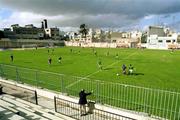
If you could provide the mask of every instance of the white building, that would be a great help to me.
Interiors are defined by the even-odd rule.
[[[142,34],[142,32],[138,31],[132,31],[131,34],[131,38],[133,39],[137,39],[141,38]]]
[[[55,39],[55,40],[59,38],[59,29],[57,28],[46,28],[45,31],[46,37],[53,39]]]
[[[176,48],[177,44],[177,42],[178,34],[174,33],[167,32],[167,30],[169,31],[168,29],[160,26],[149,26],[149,28],[147,38],[147,45],[146,47],[150,49],[169,49]]]
[[[150,35],[147,39],[147,48],[152,49],[167,49],[176,48],[177,42],[177,36],[179,36],[175,33],[170,37],[165,37],[167,36],[163,37],[159,37],[158,35]]]
[[[94,34],[93,29],[90,28],[86,36],[87,37],[83,37],[80,33],[70,32],[68,32],[67,35],[68,35],[70,40],[74,42],[87,43],[91,43],[93,40]]]

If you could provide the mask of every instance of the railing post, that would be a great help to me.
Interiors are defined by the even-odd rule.
[[[36,105],[38,105],[38,102],[37,91],[35,91],[35,97]]]
[[[61,93],[65,92],[64,91],[64,84],[63,75],[60,75],[60,83]]]
[[[54,96],[54,104],[55,112],[57,112],[57,107],[56,100],[56,96]]]
[[[99,82],[97,82],[96,87],[96,102],[99,102],[100,104],[99,97]]]
[[[0,73],[2,74],[0,74],[3,79],[4,74],[2,64],[0,64]]]
[[[19,82],[19,78],[18,69],[16,66],[16,78],[17,84]]]
[[[35,71],[35,78],[36,86],[38,89],[38,80],[37,75],[37,71]]]

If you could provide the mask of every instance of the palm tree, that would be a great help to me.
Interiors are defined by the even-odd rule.
[[[86,38],[86,34],[87,35],[89,30],[85,24],[81,24],[80,26],[80,30],[79,31],[82,35],[83,38]]]

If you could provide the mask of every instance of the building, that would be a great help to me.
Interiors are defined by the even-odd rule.
[[[25,25],[24,27],[20,26],[18,25],[20,24],[15,24],[11,25],[11,28],[5,28],[3,32],[4,32],[6,38],[19,39],[49,39],[60,40],[60,32],[58,28],[48,28],[47,20],[45,18],[41,23],[41,28],[36,27],[32,24]]]
[[[122,33],[122,38],[131,38],[131,33],[129,32],[122,32],[121,35]]]
[[[140,42],[139,38],[140,39],[138,36],[139,36],[138,34],[137,36],[132,38],[131,35],[131,33],[129,32],[112,32],[111,35],[111,42],[116,43],[117,43],[117,47],[121,47],[128,48],[129,47],[133,48],[137,46],[138,42]]]
[[[16,35],[13,31],[12,32],[10,28],[4,28],[4,32],[3,30],[4,36],[6,38],[15,39],[16,37]]]
[[[68,35],[70,40],[74,42],[76,41],[82,43],[92,43],[94,38],[94,33],[93,29],[90,28],[88,31],[87,35],[85,36],[87,37],[83,37],[80,33],[72,32],[68,32],[67,35]]]
[[[44,30],[41,28],[37,28],[32,25],[34,24],[26,25],[24,26],[26,27],[21,27],[17,24],[13,25],[11,25],[11,29],[14,33],[15,34],[15,38],[20,39],[42,39],[44,36]]]
[[[104,37],[103,39],[103,31],[100,29],[95,29],[94,33],[94,37],[93,41],[95,42],[99,42],[103,41]]]
[[[149,26],[148,33],[149,38],[151,35],[156,35],[160,37],[165,37],[166,36],[165,31],[165,29],[161,26]]]
[[[116,42],[122,39],[122,33],[118,32],[112,32],[111,35],[111,42]]]
[[[150,26],[148,31],[147,44],[147,48],[152,49],[169,49],[176,48],[178,35],[175,33],[171,33],[170,35],[169,31],[167,35],[165,32],[165,29],[162,27],[154,26]]]
[[[131,38],[134,39],[141,39],[142,35],[142,32],[138,31],[133,31],[129,34],[131,34]]]
[[[45,28],[45,36],[46,38],[50,38],[54,40],[60,39],[59,38],[60,34],[58,33],[60,32],[58,28]]]

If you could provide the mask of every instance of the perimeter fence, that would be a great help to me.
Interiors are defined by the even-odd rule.
[[[19,83],[30,84],[40,88],[44,88],[60,92],[69,95],[78,97],[79,91],[83,88],[88,91],[94,90],[92,95],[87,98],[98,103],[124,109],[131,110],[137,112],[141,112],[155,118],[163,119],[180,120],[180,92],[169,91],[167,90],[149,88],[143,87],[124,84],[107,82],[85,78],[64,75],[51,72],[37,70],[7,65],[0,64],[0,76],[5,79],[9,80],[13,80]]]

